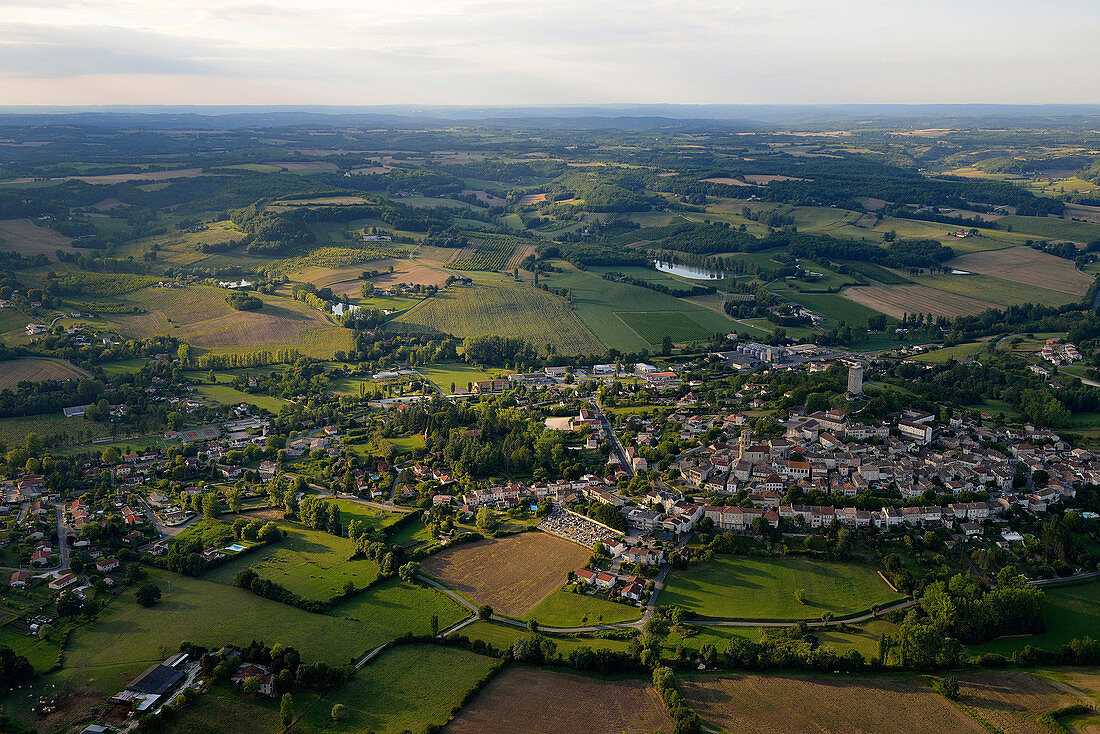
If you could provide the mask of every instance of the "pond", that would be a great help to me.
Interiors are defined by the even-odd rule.
[[[655,260],[654,265],[655,269],[661,272],[696,280],[719,280],[727,277],[726,273],[722,271],[712,270],[696,266],[680,264]]]

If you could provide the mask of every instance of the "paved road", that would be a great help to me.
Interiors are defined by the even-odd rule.
[[[1065,577],[1057,577],[1049,579],[1045,579],[1031,580],[1027,582],[1030,585],[1040,586],[1044,585],[1068,582],[1093,578],[1100,576],[1100,571],[1096,571]]]
[[[614,450],[624,471],[626,472],[627,476],[633,478],[635,474],[632,464],[627,458],[625,451],[614,430],[610,422],[598,404],[597,400],[593,397],[590,401],[602,420],[602,427],[609,436]]]
[[[376,502],[362,499],[354,495],[341,492],[334,493],[320,485],[309,483],[308,487],[313,490],[320,496],[346,500],[354,502],[371,508],[400,513],[408,513],[416,511],[419,508],[408,508],[395,505],[392,501],[386,502]],[[285,475],[296,479],[298,475],[288,473]]]
[[[65,571],[69,569],[70,565],[70,554],[67,539],[67,530],[64,520],[64,515],[65,505],[58,502],[55,506],[57,513],[57,526],[59,550],[61,560],[61,564],[58,570]]]

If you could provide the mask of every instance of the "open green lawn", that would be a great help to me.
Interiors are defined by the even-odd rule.
[[[165,734],[236,734],[242,730],[242,723],[246,721],[248,730],[259,732],[274,732],[282,729],[279,711],[280,699],[261,696],[245,696],[230,684],[226,683],[212,688],[184,711],[169,720],[160,730]],[[310,692],[296,690],[293,694],[295,710],[299,715],[304,708],[317,702],[319,696]]]
[[[792,620],[818,618],[826,611],[838,616],[869,609],[873,605],[899,600],[901,595],[893,592],[871,567],[797,558],[740,558],[720,557],[709,565],[671,573],[659,604],[680,606],[696,617]],[[797,589],[804,590],[806,604],[800,604],[796,599]]]
[[[468,691],[498,663],[496,659],[458,649],[429,645],[407,645],[384,651],[356,674],[355,678],[343,688],[328,694],[304,713],[298,728],[308,732],[374,732],[378,734],[396,734],[407,731],[423,731],[427,725],[443,725],[459,705]],[[347,709],[347,721],[333,723],[330,710],[335,703],[342,703]]]
[[[400,455],[407,454],[421,454],[425,447],[425,436],[422,434],[391,438],[387,440],[394,448],[396,454]]]
[[[475,368],[471,366],[456,362],[454,363],[442,363],[422,366],[417,370],[438,387],[443,394],[451,394],[451,384],[454,383],[456,393],[466,393],[467,384],[494,378],[495,374]]]
[[[203,384],[196,387],[198,392],[209,399],[225,405],[237,405],[245,403],[270,412],[277,415],[283,407],[290,404],[288,401],[266,395],[246,393],[224,384]]]
[[[535,620],[543,627],[574,627],[621,622],[634,621],[641,617],[642,609],[631,605],[621,604],[582,594],[574,594],[559,589],[545,599],[523,618],[529,620]]]
[[[835,627],[827,631],[818,629],[814,632],[822,645],[831,647],[840,652],[853,648],[869,659],[877,655],[880,634],[892,634],[898,631],[897,625],[884,620],[875,620],[863,624],[844,632],[838,631]],[[688,627],[688,631],[693,633],[683,638],[674,630],[662,645],[671,652],[681,643],[688,650],[699,651],[704,644],[711,644],[722,652],[733,638],[741,638],[757,642],[761,639],[764,628],[758,627],[733,627],[727,626],[695,627]]]
[[[357,588],[363,588],[378,576],[378,564],[364,558],[349,560],[354,552],[354,543],[349,539],[310,529],[296,523],[280,522],[278,526],[287,532],[287,537],[217,568],[205,576],[208,580],[232,585],[234,575],[243,567],[252,567],[261,577],[280,584],[292,592],[305,598],[324,601],[339,595],[350,580]]]
[[[1087,636],[1100,640],[1100,581],[1093,580],[1088,582],[1044,587],[1045,596],[1044,617],[1046,624],[1046,632],[1034,636],[997,640],[968,648],[976,656],[990,652],[1010,656],[1014,651],[1029,645],[1053,651],[1073,639]]]
[[[371,625],[347,618],[313,614],[262,598],[232,586],[165,572],[152,576],[164,593],[164,599],[149,609],[136,604],[130,591],[122,594],[101,612],[96,622],[73,632],[66,650],[65,668],[59,673],[48,677],[44,683],[63,682],[112,694],[149,665],[165,658],[185,639],[204,646],[246,645],[255,638],[270,644],[281,643],[298,648],[307,661],[322,661],[339,666],[398,634],[393,618],[380,618]]]
[[[340,520],[345,530],[352,520],[358,520],[364,523],[369,529],[381,529],[389,526],[405,515],[401,513],[391,512],[374,508],[352,500],[341,499],[335,501],[341,512]]]
[[[482,640],[501,650],[509,648],[517,638],[530,635],[527,630],[498,622],[484,622],[478,621],[454,634],[461,636],[465,636],[472,640]],[[557,651],[566,656],[574,649],[585,646],[595,649],[606,649],[616,651],[626,651],[630,643],[629,639],[606,639],[590,635],[577,634],[565,635],[556,635],[541,633],[553,640],[557,647]]]
[[[48,669],[56,663],[60,644],[56,641],[49,641],[21,634],[6,626],[0,628],[0,645],[7,645],[18,655],[25,656],[37,672],[41,673]],[[60,637],[59,631],[56,636]]]
[[[408,584],[395,579],[390,579],[337,604],[333,611],[333,615],[357,621],[364,628],[371,631],[380,642],[397,637],[408,631],[418,635],[430,634],[431,616],[438,616],[440,629],[444,629],[469,616],[465,609],[442,593],[425,586]]]
[[[971,342],[951,347],[939,349],[912,357],[913,360],[932,364],[942,364],[954,359],[958,359],[966,357],[978,359],[987,345],[983,342]]]

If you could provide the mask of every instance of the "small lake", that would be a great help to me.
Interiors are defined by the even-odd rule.
[[[654,267],[658,271],[691,279],[698,280],[717,280],[727,278],[726,272],[707,269],[696,266],[679,264],[668,262],[654,261]]]

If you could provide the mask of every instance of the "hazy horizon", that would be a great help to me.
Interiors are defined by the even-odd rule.
[[[1100,102],[1100,78],[1092,42],[1100,33],[1100,14],[1088,0],[1053,0],[1040,8],[1020,0],[910,3],[851,0],[824,5],[803,0],[780,0],[760,8],[709,0],[584,3],[568,0],[547,6],[480,0],[429,0],[397,6],[376,1],[320,0],[306,7],[281,0],[228,0],[213,7],[195,0],[101,0],[1,0],[0,105],[481,105],[485,106],[592,105],[662,102],[670,104],[1067,104]]]

